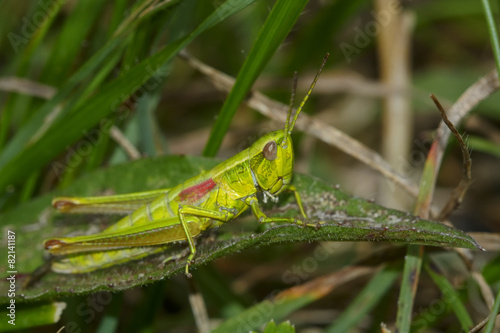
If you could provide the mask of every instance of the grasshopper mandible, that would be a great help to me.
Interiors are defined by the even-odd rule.
[[[301,225],[307,225],[304,221],[288,218],[269,218],[260,209],[257,198],[257,192],[263,192],[264,201],[268,199],[278,202],[277,195],[286,190],[293,192],[302,216],[307,219],[300,196],[295,186],[291,184],[293,169],[294,153],[290,136],[298,116],[311,93],[326,62],[327,53],[307,93],[290,123],[293,106],[295,85],[293,90],[284,130],[275,131],[264,135],[250,147],[218,165],[208,172],[204,172],[172,188],[130,194],[96,197],[75,198],[63,197],[55,198],[52,203],[55,208],[64,213],[125,213],[129,214],[102,232],[94,235],[49,239],[44,242],[45,249],[55,256],[67,256],[60,260],[52,263],[52,270],[59,273],[83,273],[136,259],[165,250],[172,242],[187,241],[190,251],[185,268],[186,275],[190,277],[189,268],[196,254],[195,238],[207,229],[217,227],[235,218],[249,208],[260,223],[275,222],[290,222]]]

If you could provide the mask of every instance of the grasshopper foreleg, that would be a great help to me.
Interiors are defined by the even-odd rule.
[[[301,220],[296,219],[292,218],[280,217],[267,217],[260,208],[258,204],[257,198],[254,196],[250,196],[245,199],[245,201],[251,208],[253,213],[257,219],[259,223],[282,222],[293,223],[302,226],[307,226],[317,228],[317,224],[307,223]],[[297,201],[301,212],[304,217],[307,218],[304,210],[302,206],[302,202],[298,193],[294,187],[288,190],[294,191],[296,195]]]
[[[304,209],[302,200],[298,191],[294,185],[288,185],[287,191],[293,192],[298,206],[302,216],[306,219],[307,219],[307,216]]]

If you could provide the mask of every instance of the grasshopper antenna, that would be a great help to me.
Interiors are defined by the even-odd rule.
[[[286,142],[286,138],[290,135],[294,127],[296,121],[300,112],[302,111],[303,107],[308,99],[317,82],[322,71],[329,56],[329,53],[326,53],[325,57],[324,57],[321,65],[306,95],[300,104],[293,118],[291,125],[289,125],[289,122],[293,108],[293,104],[295,96],[296,84],[296,75],[294,75],[294,83],[289,111],[287,116],[287,120],[285,126],[285,137],[284,141]]]
[[[293,81],[291,95],[289,107],[285,124],[285,128],[284,132],[285,134],[284,141],[286,144],[286,140],[289,134],[288,135],[288,130],[290,123],[291,113],[293,112],[293,108],[295,99],[296,92],[298,79],[298,72],[296,71],[294,72]]]

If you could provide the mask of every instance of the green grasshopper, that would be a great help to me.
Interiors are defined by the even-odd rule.
[[[284,130],[280,130],[269,133],[259,139],[250,147],[218,165],[208,172],[204,172],[172,188],[130,194],[96,197],[75,198],[63,197],[55,198],[51,204],[62,213],[125,213],[129,214],[101,233],[85,236],[47,239],[44,243],[45,249],[55,256],[66,256],[52,263],[52,270],[59,273],[83,273],[137,259],[165,250],[172,242],[187,241],[190,251],[185,268],[186,275],[190,277],[189,268],[196,254],[195,238],[207,229],[217,227],[235,218],[249,208],[260,223],[277,222],[290,222],[300,225],[309,225],[302,221],[289,218],[267,217],[260,209],[256,194],[262,191],[264,200],[278,201],[277,195],[286,190],[293,192],[302,216],[307,219],[301,198],[295,186],[291,184],[293,171],[294,153],[290,136],[298,116],[311,93],[326,62],[327,53],[307,93],[290,123],[295,93],[295,81]]]

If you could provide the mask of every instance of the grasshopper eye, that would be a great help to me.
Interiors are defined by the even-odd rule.
[[[277,145],[275,141],[270,141],[264,146],[263,151],[263,155],[267,160],[272,161],[276,159],[277,155]]]

